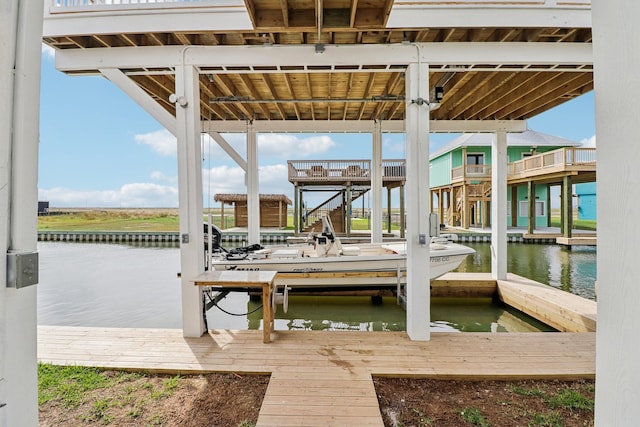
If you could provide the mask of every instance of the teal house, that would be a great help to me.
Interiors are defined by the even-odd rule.
[[[597,217],[596,212],[596,183],[594,182],[589,183],[579,184],[575,186],[575,192],[578,199],[578,219],[591,220],[596,220]]]
[[[511,133],[507,135],[508,174],[507,179],[507,224],[513,227],[545,227],[550,225],[552,204],[560,206],[560,202],[551,199],[551,187],[559,186],[568,206],[562,210],[563,217],[570,219],[572,185],[579,182],[595,182],[595,148],[579,148],[580,143],[558,137],[529,130],[522,133]],[[495,135],[491,133],[462,134],[430,155],[430,192],[431,212],[439,212],[441,224],[464,228],[479,227],[490,227],[491,181],[491,146]],[[530,207],[529,200],[535,200],[535,204]]]

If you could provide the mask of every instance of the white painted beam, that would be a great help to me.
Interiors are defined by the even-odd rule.
[[[253,124],[255,131],[261,133],[297,133],[329,133],[333,132],[374,133],[373,121],[348,121],[338,120],[334,121],[294,120],[270,120],[264,121],[254,120]],[[527,128],[527,121],[515,120],[511,121],[505,120],[430,120],[430,132],[435,133],[441,132],[446,133],[484,133],[502,131],[511,133],[524,132]],[[246,125],[244,121],[203,121],[202,129],[215,128],[217,132],[227,133],[246,133]],[[403,119],[396,121],[379,121],[382,132],[399,133],[405,133],[405,123]]]
[[[640,2],[633,0],[594,1],[593,9],[595,73],[594,71],[596,136],[598,142],[597,185],[598,248],[597,253],[598,315],[596,350],[596,373],[595,426],[635,426],[640,418],[640,364],[640,341],[638,337],[640,289],[638,282],[640,267],[638,260],[638,244],[640,233],[638,187],[640,183],[640,145],[634,143],[637,137],[640,112],[640,80],[633,70],[640,66],[640,56],[637,49],[640,44],[640,33],[636,30],[640,7]]]
[[[582,5],[565,7],[554,5],[550,7],[542,5],[533,5],[530,0],[527,5],[514,5],[513,1],[502,3],[494,1],[489,4],[480,6],[474,5],[453,5],[454,2],[431,4],[427,2],[416,2],[411,0],[399,1],[395,0],[387,24],[387,28],[485,28],[489,27],[530,28],[546,28],[550,27],[571,28],[591,28],[591,8]]]
[[[202,306],[201,289],[193,284],[192,279],[204,271],[204,253],[202,175],[200,134],[199,79],[197,71],[193,66],[182,66],[176,68],[176,82],[175,93],[187,102],[180,102],[176,105],[178,161],[180,234],[180,244],[183,336],[188,337],[200,337],[205,330],[202,315]]]
[[[231,31],[254,31],[248,12],[241,1],[217,1],[214,7],[211,3],[196,2],[174,3],[151,3],[123,5],[109,4],[94,4],[83,7],[49,7],[45,16],[44,33],[45,37],[83,35],[93,33],[101,34],[143,32],[195,32],[214,28]],[[508,2],[493,1],[478,8],[476,1],[469,5],[464,2],[419,2],[406,0],[395,2],[387,24],[387,28],[482,27],[564,27],[590,28],[591,20],[588,2],[576,5],[558,5],[556,1],[538,2],[519,2],[512,0]]]
[[[220,133],[212,131],[209,131],[208,134],[236,163],[239,166],[246,172],[247,170],[247,163],[245,159],[228,143]],[[245,125],[245,132],[246,130],[246,123]]]
[[[528,64],[541,65],[592,64],[591,43],[518,43],[471,42],[467,43],[434,43],[367,45],[327,45],[323,54],[316,54],[313,45],[235,46],[164,46],[75,49],[59,50],[56,55],[56,69],[63,71],[75,71],[94,70],[98,68],[153,68],[172,67],[178,64],[192,65],[197,67],[279,66],[315,66],[408,64],[418,62],[464,66],[470,64],[482,64],[509,65]]]
[[[429,110],[427,104],[419,105],[406,101],[407,162],[406,166],[407,174],[406,181],[407,195],[407,231],[406,235],[407,249],[407,298],[406,307],[407,311],[406,324],[407,333],[412,340],[430,340],[430,293],[429,278],[430,274],[429,251],[428,199],[429,195]],[[408,100],[428,97],[428,66],[424,64],[412,64],[407,68],[406,79],[406,96]]]
[[[157,121],[166,129],[174,135],[176,135],[176,119],[156,101],[149,96],[144,90],[118,69],[110,68],[101,68],[99,71],[110,81],[118,87]]]
[[[507,136],[506,132],[501,131],[497,132],[492,142],[491,151],[492,186],[491,189],[491,271],[493,279],[505,280],[507,273],[507,222],[506,218],[507,196]]]
[[[253,31],[253,26],[243,2],[238,0],[228,1],[216,0],[216,5],[199,2],[145,3],[126,5],[104,4],[95,4],[84,7],[61,7],[49,6],[46,10],[43,31],[45,37],[67,36],[93,34],[105,34],[159,32],[199,32],[209,29],[232,31],[236,30]],[[46,2],[51,5],[51,1]]]

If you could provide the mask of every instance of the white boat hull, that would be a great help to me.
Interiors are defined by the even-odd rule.
[[[211,266],[217,270],[256,270],[279,271],[276,282],[294,287],[328,286],[332,287],[349,286],[387,286],[404,284],[406,280],[406,257],[402,244],[390,245],[370,245],[358,246],[359,255],[350,255],[318,256],[305,249],[292,247],[275,248],[266,256],[277,256],[259,259],[250,257],[240,260],[213,259]],[[444,245],[438,245],[439,249],[432,249],[430,255],[430,279],[436,278],[456,268],[468,256],[476,251],[465,246],[452,243]],[[349,245],[343,245],[344,253],[349,253]]]

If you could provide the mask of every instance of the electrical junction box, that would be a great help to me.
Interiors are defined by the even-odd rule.
[[[39,268],[37,251],[32,253],[11,253],[7,254],[7,280],[6,284],[7,288],[14,288],[18,289],[37,284],[39,279],[38,274]]]

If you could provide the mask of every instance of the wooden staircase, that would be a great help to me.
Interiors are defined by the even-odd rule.
[[[462,187],[457,187],[455,200],[456,202],[450,206],[447,212],[447,224],[453,226],[461,226],[463,222],[465,205],[464,207],[464,196],[462,191]],[[471,204],[480,201],[485,202],[490,201],[491,195],[491,182],[482,182],[484,183],[467,185],[467,201]]]
[[[310,224],[303,228],[303,232],[309,232],[314,230],[319,233],[322,229],[322,213],[328,213],[329,216],[337,233],[344,233],[346,229],[344,210],[341,196],[342,192],[339,192],[315,208],[308,212],[308,216],[315,219]],[[351,203],[365,194],[370,190],[370,187],[363,187],[363,188],[355,190],[351,193]]]

